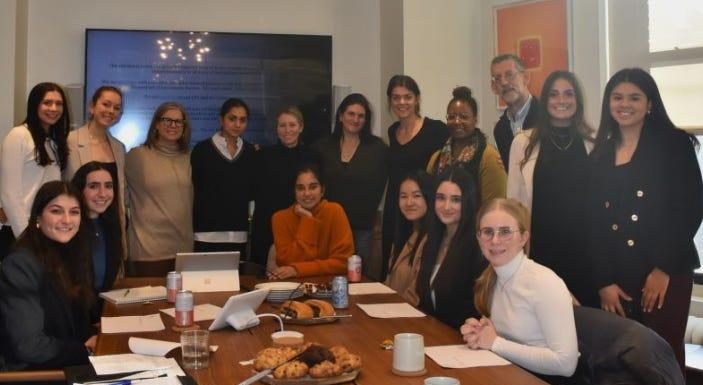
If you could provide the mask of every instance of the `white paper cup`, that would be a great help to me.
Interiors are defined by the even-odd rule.
[[[180,337],[182,353],[182,359],[183,367],[187,369],[194,369],[207,368],[209,365],[209,346],[208,342],[209,334],[208,330],[188,330],[183,332]]]
[[[293,347],[303,345],[304,341],[304,334],[296,331],[279,331],[271,334],[272,342],[274,346],[280,347],[284,347],[288,346]]]
[[[423,371],[425,368],[424,340],[422,335],[414,333],[402,333],[394,335],[393,369],[399,372],[407,372],[409,373]]]
[[[439,376],[441,377],[430,377],[425,379],[424,381],[424,385],[460,385],[460,383],[458,379],[451,377],[443,377]]]

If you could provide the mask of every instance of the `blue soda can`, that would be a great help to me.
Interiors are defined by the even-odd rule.
[[[349,303],[348,290],[348,279],[344,276],[337,276],[333,278],[331,286],[332,286],[332,303],[333,307],[339,309],[343,309],[348,308]]]

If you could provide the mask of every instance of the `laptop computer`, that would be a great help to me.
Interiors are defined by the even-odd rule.
[[[236,251],[230,252],[200,252],[176,253],[176,270],[182,274],[183,289],[198,292],[240,291],[239,272],[240,252]]]

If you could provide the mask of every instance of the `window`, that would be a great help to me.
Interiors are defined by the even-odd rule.
[[[650,72],[657,82],[668,113],[675,124],[696,134],[699,140],[703,144],[703,116],[698,110],[703,103],[703,65],[703,27],[700,22],[703,18],[703,0],[648,0]],[[703,264],[703,226],[700,227],[694,239],[702,266]],[[703,148],[697,154],[699,164],[703,170]],[[702,267],[697,273],[703,273]]]

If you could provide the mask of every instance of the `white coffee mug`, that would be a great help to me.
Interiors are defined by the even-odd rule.
[[[449,377],[445,377],[439,376],[441,377],[430,377],[425,379],[424,381],[424,385],[460,385],[460,383],[457,378]]]
[[[424,340],[422,335],[414,333],[399,333],[394,336],[393,369],[402,372],[418,372],[425,369],[424,344]]]

